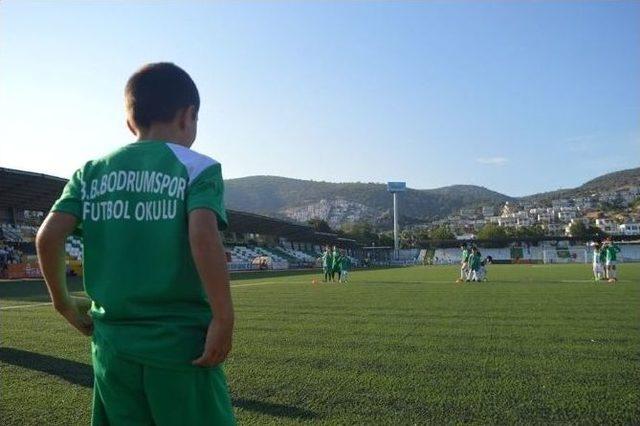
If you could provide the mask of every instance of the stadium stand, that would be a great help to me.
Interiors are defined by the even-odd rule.
[[[228,254],[229,266],[231,270],[263,269],[266,264],[268,269],[279,269],[313,267],[323,245],[334,245],[347,250],[356,259],[361,251],[354,240],[339,238],[334,234],[317,232],[310,226],[241,211],[227,210],[229,221],[229,227],[223,234],[224,241]],[[37,232],[37,226],[56,200],[66,183],[65,179],[47,175],[4,168],[0,169],[0,240],[23,253],[35,254],[34,239]],[[74,236],[67,240],[65,247],[68,257],[75,267],[82,261],[83,253],[81,238]]]
[[[65,250],[67,254],[71,259],[78,260],[82,260],[83,256],[83,247],[81,239],[74,236],[70,236],[65,244]]]

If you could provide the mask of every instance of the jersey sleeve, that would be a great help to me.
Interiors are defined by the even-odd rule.
[[[82,201],[84,193],[84,182],[82,178],[82,169],[78,169],[64,187],[61,195],[54,204],[51,210],[53,212],[62,212],[72,214],[81,222],[82,220]]]
[[[223,230],[227,228],[228,224],[227,216],[224,204],[224,185],[221,170],[221,165],[217,163],[208,167],[199,174],[190,184],[187,193],[187,211],[190,212],[193,210],[201,208],[212,210],[217,216],[219,230]]]

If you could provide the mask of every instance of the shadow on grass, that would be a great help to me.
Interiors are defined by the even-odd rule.
[[[2,347],[0,350],[0,361],[13,365],[45,373],[56,376],[70,383],[85,387],[93,387],[93,371],[91,366],[87,364],[60,358],[48,355],[31,352],[13,348]]]
[[[250,399],[240,398],[233,398],[232,401],[233,406],[241,408],[250,411],[276,417],[285,417],[294,419],[307,420],[316,418],[317,414],[312,411],[293,406]]]
[[[231,279],[232,281],[241,280],[266,279],[308,275],[316,275],[321,273],[321,269],[317,269],[309,268],[311,269],[295,270],[273,271],[245,271],[247,272],[235,271],[230,273]]]
[[[93,370],[91,365],[48,355],[12,348],[0,347],[0,362],[53,375],[73,384],[88,388],[93,387]],[[317,417],[315,412],[294,406],[242,398],[232,398],[232,404],[236,407],[270,416],[305,420]]]

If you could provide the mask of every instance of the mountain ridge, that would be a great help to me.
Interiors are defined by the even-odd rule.
[[[308,180],[268,175],[254,175],[225,181],[227,207],[300,222],[315,218],[326,220],[332,227],[337,228],[346,223],[365,220],[385,227],[391,223],[392,198],[386,189],[386,184],[373,182],[333,182]],[[420,223],[451,214],[462,208],[484,205],[497,206],[505,202],[538,201],[557,198],[566,198],[606,190],[613,190],[631,185],[640,185],[640,167],[604,174],[588,181],[578,187],[534,194],[522,197],[512,197],[482,186],[459,184],[430,189],[419,189],[409,188],[400,197],[402,223]]]

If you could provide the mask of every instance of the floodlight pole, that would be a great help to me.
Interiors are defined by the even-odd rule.
[[[399,246],[398,223],[398,213],[397,192],[393,192],[393,206],[394,224],[393,228],[394,232],[394,255],[396,261],[399,257]]]
[[[394,260],[399,260],[399,253],[398,212],[398,206],[397,193],[406,191],[406,182],[388,182],[387,187],[388,192],[391,192],[393,196],[393,221],[394,243]]]

